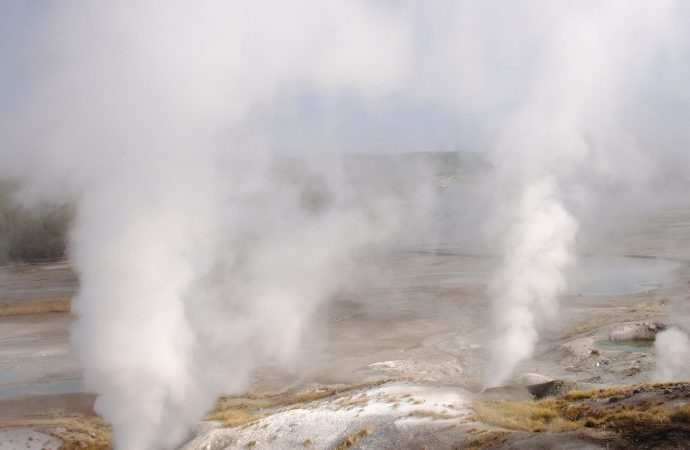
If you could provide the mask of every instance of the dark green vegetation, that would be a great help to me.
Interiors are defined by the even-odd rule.
[[[68,229],[74,214],[72,206],[67,201],[57,202],[44,202],[33,204],[29,206],[21,204],[16,198],[18,187],[17,183],[5,180],[0,180],[0,263],[18,263],[62,260],[65,256]]]

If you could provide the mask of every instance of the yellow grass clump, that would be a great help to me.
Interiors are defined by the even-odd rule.
[[[535,432],[546,431],[562,431],[571,430],[581,426],[578,422],[570,420],[563,410],[563,401],[555,398],[549,398],[539,401],[531,401],[511,402],[507,401],[495,402],[484,402],[476,404],[474,409],[480,421],[510,429]]]
[[[459,416],[443,412],[428,410],[414,410],[407,415],[410,417],[427,417],[436,420],[446,420],[455,419]]]
[[[481,402],[474,405],[474,410],[479,421],[509,429],[534,432],[550,431],[555,432],[569,431],[581,427],[604,428],[623,431],[630,426],[642,424],[685,423],[690,423],[690,405],[671,408],[662,403],[652,406],[648,402],[637,404],[618,405],[614,407],[595,407],[585,403],[573,403],[567,396],[561,398],[550,398],[534,401],[511,402],[507,401],[493,402]],[[585,394],[576,394],[574,398],[585,399],[599,395],[599,391],[589,397],[581,397]]]
[[[364,427],[358,432],[354,434],[349,436],[342,442],[336,447],[336,450],[344,450],[351,447],[364,437],[371,433],[371,429],[368,427]]]
[[[482,449],[492,444],[504,443],[509,432],[504,431],[490,430],[484,430],[480,431],[476,430],[479,434],[468,442],[468,450],[477,450]]]
[[[0,421],[0,428],[31,428],[45,433],[61,440],[62,444],[58,450],[105,450],[111,448],[111,428],[105,424],[98,417],[68,416],[67,417],[23,419]]]
[[[228,427],[235,427],[256,421],[263,416],[244,410],[222,410],[218,411],[214,411],[207,416],[207,419],[221,422]]]
[[[564,397],[568,400],[580,400],[592,398],[599,399],[615,396],[627,396],[631,394],[634,388],[635,387],[626,386],[618,387],[614,386],[614,387],[598,389],[584,390],[576,390],[568,392]]]
[[[66,313],[70,312],[71,300],[70,298],[56,298],[52,299],[30,300],[25,300],[9,303],[0,303],[0,317],[16,316],[21,315],[43,314],[50,313]]]

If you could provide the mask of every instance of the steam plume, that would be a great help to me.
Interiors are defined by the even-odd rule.
[[[244,390],[256,364],[291,360],[299,347],[306,321],[353,270],[352,253],[382,238],[396,220],[397,208],[374,198],[361,198],[333,160],[334,150],[407,150],[446,144],[490,150],[496,172],[486,183],[495,200],[479,214],[491,215],[489,237],[498,241],[503,261],[492,282],[495,338],[485,386],[505,382],[520,361],[531,356],[542,322],[554,316],[566,283],[563,270],[575,261],[574,247],[583,211],[600,178],[612,183],[639,179],[649,165],[671,166],[687,152],[688,74],[687,5],[672,1],[454,2],[325,2],[292,0],[276,2],[144,1],[47,3],[25,41],[16,46],[19,80],[11,106],[3,106],[2,175],[23,178],[34,192],[68,191],[77,199],[78,215],[69,252],[82,278],[72,343],[84,366],[87,386],[98,394],[97,409],[113,427],[117,449],[172,449],[184,436],[189,423],[203,415],[219,394]],[[286,157],[298,157],[301,176],[279,169]],[[657,344],[685,343],[675,332]]]
[[[269,8],[250,2],[131,1],[102,4],[57,2],[41,17],[27,47],[32,59],[27,62],[31,82],[10,126],[13,153],[5,172],[35,181],[32,186],[66,186],[79,199],[76,225],[71,236],[70,256],[80,275],[81,287],[73,307],[78,319],[72,332],[72,345],[83,366],[86,387],[98,394],[95,408],[112,427],[115,448],[129,450],[174,448],[185,437],[189,424],[206,413],[220,394],[243,390],[258,363],[290,361],[298,351],[306,322],[349,275],[352,252],[379,239],[388,226],[385,211],[357,197],[333,163],[319,163],[312,148],[291,156],[302,158],[300,173],[294,176],[281,171],[269,138],[263,135],[273,126],[263,111],[285,109],[286,116],[304,90],[325,97],[340,94],[373,102],[393,85],[403,59],[406,37],[395,19],[359,2],[330,4],[300,1],[275,3]]]
[[[564,270],[575,260],[574,247],[579,223],[567,204],[568,200],[575,198],[588,171],[600,176],[608,171],[612,160],[622,153],[637,160],[635,136],[624,128],[618,112],[619,90],[628,83],[623,72],[633,66],[624,43],[650,15],[665,17],[668,12],[664,7],[629,6],[613,2],[593,15],[592,4],[585,3],[580,6],[569,5],[566,11],[547,16],[549,20],[542,30],[545,44],[539,49],[531,82],[525,87],[529,94],[503,128],[495,148],[495,164],[499,167],[496,184],[499,188],[498,209],[495,220],[500,228],[503,261],[493,280],[490,291],[494,300],[495,336],[484,382],[485,388],[499,385],[508,378],[518,363],[532,354],[541,325],[556,316],[559,297],[567,288]],[[622,25],[621,16],[628,22]]]
[[[557,310],[557,296],[567,288],[563,271],[573,260],[572,248],[577,230],[575,219],[561,204],[555,183],[552,179],[546,178],[528,186],[517,201],[515,216],[504,240],[505,263],[494,279],[491,290],[495,299],[496,337],[492,351],[492,358],[487,368],[484,384],[486,388],[496,386],[505,381],[519,362],[530,356],[538,337],[539,320],[554,318]]]
[[[690,375],[690,338],[686,332],[677,327],[673,327],[657,334],[655,341],[656,361],[656,366],[653,378],[660,381],[666,381],[687,380]]]

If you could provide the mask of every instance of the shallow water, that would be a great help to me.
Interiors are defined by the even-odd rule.
[[[677,271],[682,267],[682,263],[672,260],[641,257],[594,257],[581,257],[577,262],[576,266],[566,272],[569,294],[598,295],[613,295],[630,294],[654,289],[675,279]],[[489,256],[426,252],[417,254],[408,259],[395,261],[394,267],[389,269],[379,282],[387,286],[404,286],[428,283],[444,284],[490,284],[494,270],[500,265],[500,259]]]
[[[43,395],[62,394],[79,393],[84,392],[83,382],[79,379],[70,379],[68,380],[59,380],[42,383],[25,383],[0,386],[0,400],[31,395]]]
[[[595,343],[595,347],[601,350],[633,352],[640,353],[649,353],[653,351],[654,347],[654,341],[650,340],[627,340],[623,341],[602,341]]]
[[[482,330],[483,308],[488,306],[488,299],[482,298],[483,287],[479,286],[473,291],[448,291],[448,298],[423,290],[430,286],[448,285],[483,285],[489,282],[494,268],[501,262],[492,256],[457,253],[451,248],[447,250],[415,251],[396,253],[383,262],[386,270],[368,282],[385,289],[374,299],[371,293],[366,293],[362,305],[350,305],[334,312],[336,319],[331,324],[333,336],[343,336],[333,346],[334,354],[342,356],[345,348],[358,355],[365,347],[369,353],[384,352],[361,362],[362,367],[378,358],[394,358],[385,351],[391,350],[399,353],[401,348],[412,348],[435,332],[440,333],[458,329]],[[0,399],[35,394],[54,394],[82,392],[79,367],[69,349],[68,330],[73,318],[67,315],[53,314],[30,317],[9,317],[0,319]],[[673,280],[682,263],[661,259],[625,257],[587,257],[579,259],[579,266],[568,274],[571,293],[594,294],[621,294],[639,292]],[[602,350],[641,352],[652,351],[651,342],[604,342],[597,345]],[[358,342],[350,336],[359,334],[362,323],[368,316],[379,341]],[[378,320],[384,316],[390,325],[381,331]],[[345,358],[334,357],[328,359],[330,365]],[[407,290],[408,286],[425,288],[418,292]],[[471,344],[477,344],[481,339],[474,335]],[[393,320],[391,311],[396,311],[398,315]],[[405,288],[403,295],[396,288]],[[475,301],[475,307],[465,307]],[[356,315],[357,321],[349,320]],[[350,346],[338,343],[349,342]]]
[[[638,257],[589,257],[580,259],[577,266],[568,272],[569,293],[576,294],[603,295],[613,295],[628,294],[647,291],[673,281],[678,270],[682,267],[681,263],[675,261],[662,259]]]
[[[63,394],[81,392],[80,367],[69,350],[68,331],[73,319],[67,314],[46,314],[33,316],[13,316],[0,318],[0,399],[36,394]]]

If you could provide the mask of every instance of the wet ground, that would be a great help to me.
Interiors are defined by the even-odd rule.
[[[432,247],[414,246],[384,252],[369,260],[363,277],[342,292],[320,312],[313,327],[314,339],[307,339],[300,358],[290,367],[262,366],[256,373],[253,389],[259,392],[274,392],[292,388],[340,383],[353,384],[387,378],[410,379],[427,386],[453,386],[472,392],[479,390],[490,337],[490,303],[485,293],[490,274],[499,262],[495,251],[480,246],[450,243]],[[611,229],[618,239],[612,240],[605,232],[584,244],[578,267],[569,272],[570,289],[562,299],[559,320],[545,326],[533,358],[522,362],[512,381],[519,384],[525,373],[580,382],[611,384],[647,382],[654,364],[654,350],[648,345],[657,329],[673,320],[668,316],[672,305],[684,304],[690,272],[683,247],[690,239],[690,212],[672,211],[641,218],[624,230]],[[92,397],[84,395],[82,401],[68,395],[83,391],[78,366],[69,349],[69,328],[73,319],[67,312],[0,317],[0,416],[4,419],[41,413],[41,405],[55,404],[54,399],[69,398],[62,407],[82,411]],[[9,266],[0,268],[0,305],[71,296],[77,290],[78,280],[66,264],[21,267]],[[665,227],[672,230],[671,235],[657,232]]]
[[[82,391],[80,369],[69,349],[69,329],[74,317],[64,313],[29,314],[0,316],[0,400],[32,395],[73,393]],[[35,304],[37,312],[45,300],[51,300],[71,297],[75,293],[78,286],[77,278],[67,264],[43,264],[31,266],[5,266],[0,268],[0,305]]]
[[[303,363],[290,372],[275,373],[267,369],[259,373],[257,388],[277,388],[270,381],[271,372],[280,381],[292,380],[297,385],[307,382],[330,383],[357,383],[385,376],[400,376],[436,382],[457,384],[469,389],[479,387],[487,356],[486,346],[490,339],[490,302],[485,293],[486,283],[497,259],[486,255],[469,255],[447,248],[440,250],[419,250],[387,255],[386,271],[374,279],[362,282],[358,288],[342,294],[325,312],[327,343],[314,347],[306,347],[303,352]],[[559,319],[545,327],[534,358],[523,362],[516,374],[537,372],[553,378],[612,378],[607,363],[596,365],[608,359],[635,358],[639,356],[618,344],[618,348],[603,348],[599,343],[608,339],[596,333],[614,324],[664,321],[663,308],[675,291],[683,288],[680,281],[686,266],[683,262],[658,258],[589,256],[578,273],[581,284],[572,284],[571,292],[563,297]],[[568,342],[586,338],[587,344],[576,358],[567,346]],[[606,294],[599,287],[607,278],[611,281]],[[595,359],[590,353],[595,347],[601,351]],[[639,377],[628,380],[615,375],[622,382],[636,382]]]
[[[485,349],[488,338],[489,310],[484,287],[497,260],[489,255],[464,254],[455,248],[398,251],[387,254],[376,261],[375,275],[359,281],[357,288],[342,292],[319,316],[320,327],[314,328],[320,339],[307,339],[301,359],[291,368],[262,367],[255,382],[258,389],[278,389],[308,383],[357,383],[385,375],[414,377],[441,382],[461,383],[469,387],[478,384],[486,354]],[[654,258],[608,257],[586,257],[586,263],[578,271],[577,280],[564,300],[559,329],[546,334],[539,348],[543,352],[562,342],[559,335],[577,334],[578,327],[657,318],[669,287],[684,266],[680,261]],[[26,395],[73,393],[82,391],[78,365],[69,351],[69,328],[73,318],[68,314],[53,313],[0,317],[0,400]],[[76,277],[64,266],[57,270],[51,266],[17,270],[14,282],[11,268],[4,268],[0,300],[32,301],[76,288]],[[536,360],[525,371],[533,372],[537,369],[551,376],[560,376],[559,367],[545,367],[542,361]],[[605,345],[596,343],[601,352],[628,350]],[[597,311],[597,319],[592,322],[586,313],[587,309]],[[606,285],[609,293],[601,292],[600,285]]]
[[[18,301],[24,302],[28,301],[70,297],[78,290],[78,278],[67,263],[61,262],[53,263],[29,265],[12,265],[0,266],[0,304],[6,304]]]

